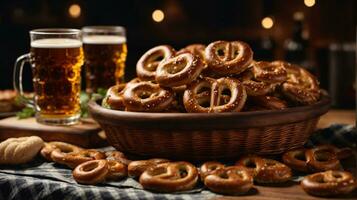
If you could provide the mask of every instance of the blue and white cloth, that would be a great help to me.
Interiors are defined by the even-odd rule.
[[[181,199],[185,200],[198,199],[208,199],[219,196],[205,189],[200,185],[193,190],[185,192],[172,194],[153,193],[149,191],[143,190],[138,182],[130,178],[125,179],[121,181],[104,183],[100,185],[94,186],[77,184],[73,179],[71,170],[54,163],[45,162],[41,157],[26,165],[16,166],[0,166],[0,200],[13,199],[19,200],[38,199],[54,200],[61,199],[78,199],[82,200],[89,199],[156,199],[160,200],[173,199]],[[334,125],[330,127],[319,131],[310,138],[306,145],[309,146],[324,143],[329,143],[338,146],[348,146],[356,149],[357,145],[357,133],[353,126]]]

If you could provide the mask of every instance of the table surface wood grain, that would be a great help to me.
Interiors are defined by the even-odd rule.
[[[267,186],[254,186],[254,189],[246,195],[242,196],[222,196],[214,198],[216,200],[278,200],[320,200],[325,198],[311,196],[305,193],[302,189],[299,184],[293,183],[286,186],[275,187]],[[332,110],[323,116],[322,116],[318,124],[318,128],[325,128],[331,125],[336,123],[343,124],[355,124],[356,118],[355,111],[351,110]],[[357,188],[353,193],[347,196],[343,196],[335,198],[327,198],[330,200],[340,199],[347,200],[345,199],[356,200],[357,198]],[[352,162],[355,162],[351,165],[357,166],[357,154],[355,151],[355,157]],[[357,170],[354,166],[353,170],[355,175],[357,174]]]
[[[36,122],[35,118],[29,118],[20,120],[16,117],[8,117],[10,118],[0,119],[0,141],[13,137],[21,137],[35,135],[41,137],[45,141],[60,141],[67,142],[88,148],[101,147],[99,146],[107,145],[107,142],[100,137],[98,133],[101,129],[97,123],[90,119],[82,119],[80,123],[76,125],[70,126],[52,126],[40,124]]]

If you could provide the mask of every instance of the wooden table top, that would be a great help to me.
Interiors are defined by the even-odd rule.
[[[278,187],[258,186],[254,186],[254,188],[251,192],[246,195],[242,196],[222,196],[213,199],[217,200],[258,200],[262,199],[267,200],[320,200],[325,198],[311,196],[305,193],[302,189],[299,184],[292,183],[284,187],[282,186]],[[351,110],[332,110],[320,118],[318,126],[320,128],[325,128],[335,123],[346,124],[355,124],[356,118],[355,111]],[[327,198],[331,200],[342,199],[344,200],[349,199],[357,200],[357,188],[353,193],[347,196],[336,198]],[[353,166],[357,166],[357,154],[355,154],[355,157],[352,162],[354,162]],[[357,170],[355,167],[354,172],[355,176],[357,174]]]
[[[330,111],[321,117],[319,122],[318,124],[318,128],[325,128],[335,123],[344,124],[350,124],[355,125],[356,121],[356,114],[354,110],[330,110]]]

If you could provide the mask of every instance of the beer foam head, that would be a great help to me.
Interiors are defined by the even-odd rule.
[[[126,43],[126,39],[124,36],[106,35],[91,35],[87,36],[84,36],[83,39],[83,43],[90,44],[119,44]]]
[[[82,42],[79,40],[67,38],[51,38],[49,39],[42,39],[36,40],[31,42],[31,47],[38,48],[77,48],[82,46]]]

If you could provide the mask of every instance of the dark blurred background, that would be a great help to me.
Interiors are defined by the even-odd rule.
[[[268,60],[283,59],[302,65],[319,77],[322,87],[328,90],[334,100],[334,106],[342,108],[353,108],[355,100],[355,68],[357,1],[353,0],[231,0],[155,0],[145,1],[133,0],[129,1],[107,0],[63,0],[59,1],[51,0],[1,0],[0,8],[0,89],[12,88],[12,79],[13,63],[17,57],[29,51],[29,30],[37,28],[54,27],[61,27],[80,28],[86,25],[121,25],[127,27],[128,49],[128,56],[126,70],[127,81],[135,75],[135,63],[148,48],[161,44],[169,44],[179,49],[191,43],[202,43],[207,44],[215,40],[242,40],[247,42],[253,47],[255,60]],[[31,74],[28,66],[25,76],[26,89],[31,90]]]

